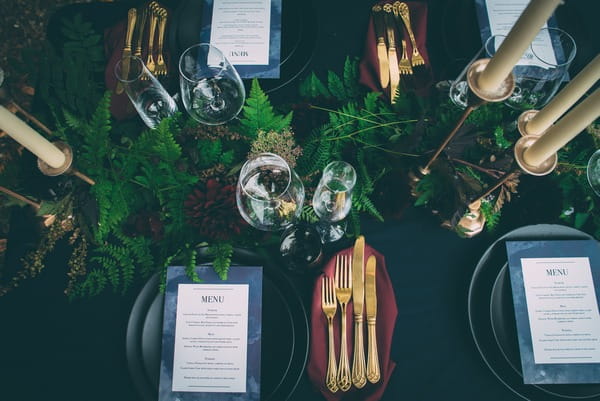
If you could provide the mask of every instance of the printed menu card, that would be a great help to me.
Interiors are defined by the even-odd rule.
[[[261,316],[262,302],[262,267],[231,266],[227,281],[220,280],[211,266],[197,266],[196,271],[201,282],[192,282],[183,266],[170,266],[167,271],[164,312],[162,352],[160,376],[159,401],[193,400],[228,401],[259,401],[260,395]]]
[[[561,241],[506,241],[508,259],[523,377],[525,384],[595,383],[600,382],[600,317],[599,310],[600,280],[600,249],[596,240],[565,240]]]
[[[281,24],[282,0],[204,0],[202,31],[200,35],[201,41],[216,46],[235,67],[241,78],[280,78]]]

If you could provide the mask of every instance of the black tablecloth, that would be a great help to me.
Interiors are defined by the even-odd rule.
[[[364,233],[369,243],[385,255],[390,276],[393,282],[399,311],[392,352],[398,364],[383,400],[475,400],[498,401],[520,399],[494,377],[478,353],[470,333],[467,314],[467,296],[471,275],[478,259],[489,244],[502,233],[523,224],[555,222],[561,205],[538,197],[547,188],[548,179],[524,179],[519,189],[523,195],[505,208],[503,222],[496,233],[485,233],[473,239],[461,239],[454,233],[439,227],[439,221],[425,210],[409,208],[401,220],[387,222],[383,224],[366,221]],[[64,250],[59,249],[37,279],[24,282],[20,288],[0,300],[0,400],[139,401],[130,379],[125,358],[125,331],[129,312],[141,283],[124,296],[108,293],[92,299],[69,303],[62,293],[66,283]],[[371,1],[324,1],[315,3],[318,13],[318,38],[312,61],[306,71],[340,70],[347,55],[360,56]],[[429,51],[438,75],[450,78],[462,61],[469,58],[480,44],[475,27],[471,0],[430,1]],[[589,11],[599,6],[597,0],[568,1],[558,12],[559,25],[573,34],[578,44],[578,55],[572,71],[577,72],[599,51],[597,13]],[[291,399],[295,401],[321,399],[304,376]],[[16,220],[13,224],[12,244],[27,241],[28,232],[24,222]],[[274,101],[288,100],[297,93],[293,84],[272,94]],[[308,301],[311,278],[293,277]],[[469,40],[448,40],[448,34]]]

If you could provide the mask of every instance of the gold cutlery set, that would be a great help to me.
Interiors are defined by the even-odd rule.
[[[327,319],[328,327],[328,363],[325,383],[328,389],[334,393],[339,390],[348,391],[353,384],[357,388],[363,388],[366,384],[367,380],[372,383],[377,383],[380,379],[379,359],[377,351],[376,328],[377,303],[375,278],[376,262],[375,256],[371,255],[367,260],[365,270],[364,257],[365,241],[363,236],[359,236],[355,243],[352,255],[336,255],[335,266],[335,278],[324,276],[321,282],[321,299],[322,309]],[[351,370],[348,354],[346,310],[351,299],[353,304],[354,326],[354,347]],[[337,311],[337,302],[340,306],[341,332],[339,363],[336,363],[333,321]],[[365,358],[363,335],[363,329],[365,302],[366,304],[366,317],[368,329],[367,362]]]
[[[400,82],[400,75],[408,75],[413,74],[413,67],[423,66],[425,62],[418,48],[411,24],[410,19],[410,12],[407,4],[403,2],[397,1],[393,3],[386,3],[382,5],[376,5],[372,7],[372,16],[377,44],[377,55],[380,75],[379,80],[383,89],[390,87],[390,96],[393,104]],[[406,27],[413,52],[407,52],[407,42],[403,39],[399,41],[396,35],[397,32],[403,32],[402,26]],[[400,49],[402,54],[398,61],[398,55]]]
[[[168,69],[163,54],[164,38],[167,22],[168,13],[166,9],[161,7],[155,0],[143,6],[138,9],[134,8],[129,9],[128,14],[126,34],[122,57],[123,58],[133,55],[142,58],[142,47],[146,29],[148,25],[147,47],[147,56],[145,64],[149,71],[157,77],[168,75]],[[116,93],[119,94],[123,92],[123,85],[119,82],[116,89]],[[124,63],[123,69],[128,72],[128,64]],[[135,42],[135,50],[131,46]],[[156,39],[156,50],[154,45]]]

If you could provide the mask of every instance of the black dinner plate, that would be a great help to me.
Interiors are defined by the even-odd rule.
[[[505,244],[506,240],[557,240],[590,239],[588,234],[566,226],[542,224],[522,227],[506,234],[493,243],[485,252],[475,268],[469,289],[468,304],[469,321],[474,341],[484,361],[501,382],[521,398],[538,401],[552,401],[570,399],[600,400],[599,385],[531,385],[523,383],[516,333],[509,279],[506,273],[507,258]]]
[[[309,327],[306,312],[301,299],[295,288],[286,276],[275,266],[262,262],[259,256],[247,250],[235,249],[233,259],[237,264],[254,265],[263,265],[263,290],[261,376],[261,401],[277,401],[286,400],[291,396],[301,377],[307,360]],[[135,386],[144,401],[156,401],[158,397],[158,390],[161,349],[164,294],[159,293],[159,277],[157,273],[144,286],[133,305],[127,328],[126,349],[129,371]],[[206,258],[202,251],[200,261]]]

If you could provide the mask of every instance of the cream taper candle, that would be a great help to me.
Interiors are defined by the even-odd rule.
[[[586,93],[600,78],[600,53],[568,84],[542,109],[526,124],[526,133],[529,135],[539,135],[547,129]]]
[[[2,130],[50,166],[54,168],[59,168],[64,164],[66,159],[64,153],[34,130],[23,121],[4,107],[0,105],[0,130]]]
[[[506,37],[478,79],[478,84],[482,91],[491,92],[495,91],[511,72],[514,66],[522,56],[540,30],[552,14],[556,8],[562,1],[560,0],[531,0]]]
[[[596,118],[600,117],[600,89],[597,89],[588,97],[575,107],[542,135],[527,149],[523,152],[523,159],[526,164],[533,166],[538,166],[550,157],[592,123]]]

